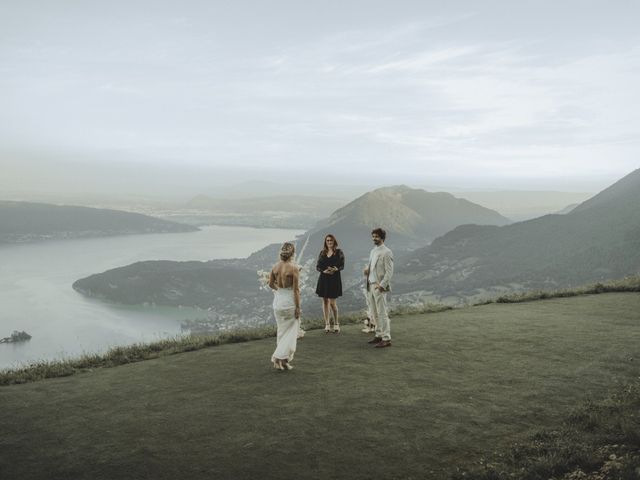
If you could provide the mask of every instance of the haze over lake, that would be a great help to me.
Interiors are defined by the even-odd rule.
[[[191,308],[149,307],[134,307],[115,305],[85,298],[70,287],[74,281],[94,273],[144,260],[204,260],[245,257],[268,244],[293,239],[302,231],[237,227],[209,226],[195,233],[137,235],[0,246],[0,337],[8,336],[13,330],[25,330],[34,337],[29,342],[0,345],[0,369],[20,363],[75,356],[84,352],[102,351],[112,346],[151,341],[180,334],[180,320],[203,314]]]

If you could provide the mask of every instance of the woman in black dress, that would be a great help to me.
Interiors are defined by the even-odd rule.
[[[323,248],[319,255],[316,268],[320,273],[317,284],[316,293],[323,301],[323,315],[325,323],[325,333],[333,332],[339,333],[340,329],[336,299],[342,295],[342,285],[340,271],[344,269],[345,259],[343,252],[338,247],[338,243],[336,239],[331,233],[325,236]],[[331,311],[333,315],[333,329],[331,329],[329,316]]]

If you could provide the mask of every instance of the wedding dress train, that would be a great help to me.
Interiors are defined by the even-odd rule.
[[[298,333],[300,326],[300,320],[295,318],[295,307],[294,292],[292,288],[280,288],[274,291],[274,300],[273,305],[274,313],[277,324],[277,345],[271,359],[275,366],[277,360],[286,360],[290,362],[293,359],[297,344]]]

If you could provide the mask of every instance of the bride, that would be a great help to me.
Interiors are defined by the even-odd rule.
[[[281,370],[289,370],[293,368],[291,364],[296,349],[300,318],[299,267],[292,261],[296,249],[292,243],[285,242],[280,249],[280,260],[271,270],[269,281],[269,286],[274,292],[273,308],[277,324],[277,345],[271,359],[275,368]]]

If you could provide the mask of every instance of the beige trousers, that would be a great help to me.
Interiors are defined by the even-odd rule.
[[[390,320],[388,315],[387,302],[387,292],[381,292],[372,285],[370,285],[367,295],[371,315],[376,327],[376,331],[375,335],[385,340],[390,340]]]

